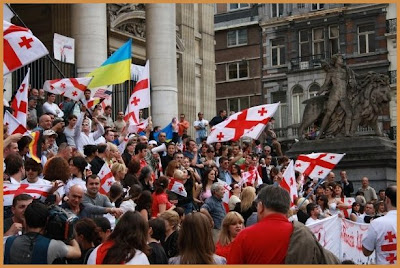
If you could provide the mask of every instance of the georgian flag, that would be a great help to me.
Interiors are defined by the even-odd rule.
[[[313,153],[306,155],[299,155],[296,161],[294,166],[295,170],[301,172],[305,177],[309,176],[311,179],[318,178],[325,178],[334,167],[338,164],[345,154],[323,153]]]
[[[84,92],[87,88],[87,84],[88,85],[92,79],[92,77],[85,77],[81,78],[69,78],[49,80],[45,81],[43,88],[45,91],[56,94],[59,94],[72,99],[72,100],[77,101],[84,97]]]
[[[104,195],[108,193],[109,192],[112,185],[115,181],[115,179],[107,163],[104,163],[101,169],[97,175],[99,176],[100,180],[100,188],[99,192]]]
[[[28,108],[28,94],[30,75],[30,68],[28,68],[28,71],[19,88],[16,92],[15,96],[11,104],[11,108],[13,109],[13,116],[25,127],[26,127]]]
[[[27,194],[31,195],[34,199],[38,199],[42,197],[46,198],[47,197],[49,192],[52,188],[54,186],[50,185],[30,184],[16,184],[4,183],[3,186],[3,206],[11,206],[14,198],[15,197],[21,194]]]
[[[242,172],[242,178],[240,182],[239,183],[240,186],[244,186],[242,185],[246,184],[246,186],[254,186],[254,185],[257,179],[257,186],[261,185],[263,182],[261,177],[259,174],[257,169],[255,168],[246,172]]]
[[[230,190],[232,189],[226,182],[219,179],[218,178],[218,182],[222,184],[224,188],[224,195],[222,199],[223,204],[226,211],[227,212],[229,212],[229,207],[228,205],[231,194]]]
[[[125,116],[125,121],[132,119],[136,124],[139,123],[139,119],[138,113],[140,109],[146,108],[150,106],[150,77],[149,64],[149,60],[147,60],[143,70],[139,75],[139,79],[134,88],[131,95],[126,109]]]
[[[6,125],[8,126],[7,133],[8,135],[17,134],[15,133],[25,134],[27,131],[26,127],[17,120],[10,112],[6,110],[4,114],[4,125]]]
[[[149,124],[149,118],[148,118],[144,120],[140,123],[139,124],[135,123],[130,117],[129,122],[128,133],[139,133],[145,130]]]
[[[351,197],[342,197],[341,200],[345,205],[352,206],[352,205],[355,201],[355,198]],[[352,208],[347,209],[343,208],[339,210],[341,210],[342,211],[345,218],[349,218],[351,214]]]
[[[294,168],[293,164],[293,160],[290,160],[290,162],[285,171],[283,174],[283,178],[280,184],[280,186],[289,192],[291,202],[290,205],[291,207],[295,205],[295,204],[294,200],[298,198],[297,185]]]
[[[49,54],[48,50],[40,40],[32,34],[32,33],[29,29],[11,24],[11,23],[3,20],[3,54],[4,58],[3,63],[3,75],[10,73],[42,57]]]
[[[211,130],[210,134],[208,135],[207,142],[209,144],[217,142],[223,142],[232,140],[235,141],[239,140],[242,137],[249,137],[253,139],[257,139],[260,135],[269,121],[276,111],[280,103],[276,103],[274,104],[268,104],[252,107],[236,113],[227,118],[226,120],[214,126]]]
[[[177,194],[181,196],[187,197],[187,193],[183,183],[179,181],[174,178],[171,178],[168,186],[168,190]]]

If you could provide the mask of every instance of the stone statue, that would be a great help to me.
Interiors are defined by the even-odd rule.
[[[319,95],[303,102],[306,106],[303,115],[303,119],[299,129],[299,136],[303,139],[303,133],[306,128],[322,117],[322,124],[317,138],[320,138],[323,133],[325,137],[334,137],[342,135],[349,136],[354,135],[359,125],[364,127],[369,126],[374,130],[376,135],[381,136],[383,135],[378,125],[378,117],[382,112],[383,105],[389,102],[391,98],[390,93],[390,84],[388,76],[372,72],[362,75],[356,75],[350,68],[343,66],[343,60],[341,56],[332,57],[334,65],[322,65],[327,72],[324,84],[319,92]],[[329,92],[329,96],[324,94],[324,92]]]
[[[350,131],[352,115],[352,109],[349,100],[347,96],[347,90],[349,87],[354,88],[356,85],[355,74],[351,69],[344,66],[343,59],[342,55],[334,55],[331,60],[332,60],[331,65],[325,67],[325,71],[327,71],[325,81],[317,95],[325,94],[329,93],[329,97],[326,106],[326,112],[322,122],[319,134],[316,139],[319,139],[324,131],[325,131],[328,124],[331,120],[331,116],[333,113],[337,105],[340,105],[345,112],[345,135],[350,137]]]

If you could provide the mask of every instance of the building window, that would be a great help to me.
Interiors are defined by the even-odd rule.
[[[375,45],[374,40],[375,42],[375,35],[374,26],[372,23],[371,25],[367,25],[361,26],[358,27],[358,36],[359,50],[359,54],[369,53],[375,51]]]
[[[300,31],[299,32],[299,55],[301,59],[300,61],[307,61],[309,60],[310,50],[309,41],[309,37],[308,30],[302,30]]]
[[[271,4],[271,16],[274,17],[281,17],[283,15],[283,11],[284,5],[282,4]]]
[[[228,113],[232,112],[236,112],[234,113],[241,111],[250,107],[250,97],[248,96],[244,97],[227,99]]]
[[[246,61],[240,61],[242,62],[232,63],[228,64],[227,67],[228,76],[228,80],[234,80],[248,77],[248,62]]]
[[[286,91],[277,91],[279,92],[275,92],[271,93],[272,97],[272,103],[276,103],[280,101],[280,105],[279,105],[277,110],[274,115],[275,121],[275,128],[283,128],[287,127],[288,123],[288,110],[286,96]]]
[[[297,4],[297,8],[300,9],[304,9],[305,8],[305,4]]]
[[[324,4],[312,4],[312,10],[320,10],[324,8]]]
[[[304,104],[302,103],[304,100],[303,88],[301,86],[297,85],[296,85],[292,91],[292,118],[293,124],[297,124],[301,122],[301,119],[303,114],[304,108]]]
[[[320,56],[324,55],[324,28],[315,28],[317,29],[313,29],[313,38],[312,36],[313,44],[313,55],[316,56]]]
[[[247,3],[237,3],[235,4],[228,4],[228,10],[231,11],[232,11],[240,9],[248,8],[251,6]]]
[[[246,45],[247,43],[247,29],[241,29],[239,30],[229,31],[227,35],[227,42],[228,47],[243,45]]]
[[[309,89],[309,98],[316,97],[319,90],[320,90],[320,86],[317,84],[312,84]]]
[[[271,40],[271,50],[272,62],[272,66],[282,65],[285,64],[285,46],[284,39],[282,38],[277,39]]]
[[[330,56],[334,55],[338,53],[339,53],[339,28],[336,24],[335,26],[330,26],[329,29],[329,36]]]

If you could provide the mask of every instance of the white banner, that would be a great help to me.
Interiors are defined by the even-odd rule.
[[[340,236],[341,230],[341,226],[339,220],[340,220],[337,215],[335,215],[324,219],[316,223],[308,225],[307,226],[315,235],[320,244],[326,249],[330,251],[334,254],[340,259],[340,243],[338,243]]]
[[[71,38],[55,33],[54,36],[53,44],[54,50],[54,58],[62,62],[64,62],[74,64],[74,55],[75,39]]]
[[[340,257],[341,260],[351,259],[357,264],[371,264],[375,263],[375,251],[368,257],[364,256],[362,249],[362,244],[363,236],[365,236],[370,225],[368,224],[357,223],[349,220],[343,219],[341,222],[341,251],[342,253]]]
[[[340,261],[351,260],[356,264],[371,264],[375,263],[375,251],[368,257],[364,256],[362,252],[362,242],[363,236],[367,234],[369,224],[356,223],[345,219],[341,219],[336,214],[335,216],[329,217],[318,222],[307,226],[315,235],[320,244],[326,249],[330,251],[338,257]]]

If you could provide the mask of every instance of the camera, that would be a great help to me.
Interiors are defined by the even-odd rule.
[[[49,208],[49,215],[46,230],[45,236],[50,239],[61,240],[67,242],[74,238],[74,227],[79,218],[75,214],[68,212],[62,208],[56,205],[50,205]]]

